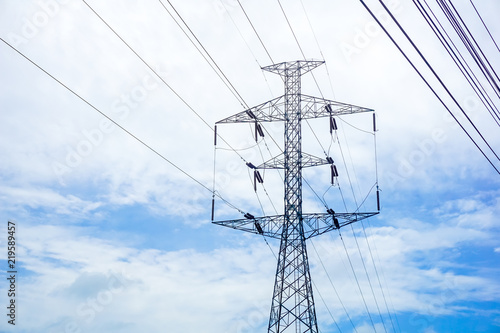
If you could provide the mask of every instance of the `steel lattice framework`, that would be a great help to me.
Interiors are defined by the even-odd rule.
[[[258,217],[248,214],[242,219],[212,222],[219,225],[276,238],[281,239],[268,331],[270,333],[288,332],[303,333],[317,333],[318,329],[306,245],[306,239],[322,234],[377,214],[379,212],[355,213],[335,213],[332,209],[325,213],[303,214],[302,209],[302,168],[334,163],[331,158],[323,159],[301,152],[301,121],[307,119],[374,111],[366,108],[309,96],[301,94],[301,76],[324,63],[323,61],[295,61],[275,64],[261,69],[281,75],[285,85],[285,94],[282,96],[219,121],[217,124],[228,123],[256,123],[261,122],[284,121],[284,153],[258,166],[250,166],[255,169],[284,169],[284,215]]]

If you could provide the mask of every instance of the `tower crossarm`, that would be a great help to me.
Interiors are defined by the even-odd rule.
[[[358,106],[317,97],[300,94],[300,99],[302,104],[301,119],[310,119],[323,117],[347,115],[363,112],[371,112],[375,110]],[[263,122],[286,121],[284,109],[285,100],[284,95],[274,99],[238,113],[219,121],[215,124],[232,123],[246,123]]]
[[[285,161],[284,154],[281,154],[271,159],[256,167],[256,169],[285,169]],[[321,165],[330,164],[326,159],[320,158],[306,153],[302,153],[302,157],[301,166],[303,168],[317,166]]]
[[[235,229],[245,231],[256,234],[261,234],[268,237],[280,239],[281,235],[281,230],[284,223],[284,215],[273,215],[275,216],[257,217],[250,219],[238,219],[222,221],[215,221],[211,223]]]
[[[358,212],[356,213],[336,213],[332,214],[328,213],[323,213],[303,214],[304,232],[306,239],[314,237],[336,229],[339,229],[350,224],[360,221],[378,214],[378,212]]]
[[[304,228],[304,233],[305,239],[311,238],[356,222],[376,215],[379,212],[359,212],[357,213],[314,213],[302,214],[302,220]],[[273,215],[275,216],[257,217],[248,220],[247,218],[212,222],[215,224],[223,226],[256,234],[260,234],[272,238],[280,239],[285,219],[284,215]]]
[[[284,95],[261,104],[246,110],[233,115],[217,122],[215,124],[232,123],[252,123],[257,121],[262,122],[283,121],[285,120],[284,107],[285,100]]]
[[[339,102],[322,98],[315,97],[302,94],[301,97],[302,107],[301,114],[303,119],[310,119],[323,117],[336,116],[346,115],[364,112],[373,112],[373,109],[366,108],[354,105]]]
[[[323,64],[325,62],[323,61],[299,60],[298,61],[284,62],[263,67],[262,66],[262,70],[277,74],[284,76],[291,72],[299,72],[301,76],[306,73]]]

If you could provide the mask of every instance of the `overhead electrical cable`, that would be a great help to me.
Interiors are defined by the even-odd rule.
[[[361,222],[363,231],[367,245],[372,263],[375,270],[376,275],[379,287],[382,294],[386,309],[394,332],[396,332],[396,330],[392,317],[391,312],[389,309],[385,294],[380,279],[377,267],[374,260],[369,240],[368,236],[367,236],[365,227],[363,221],[359,221]]]
[[[323,303],[334,323],[340,333],[343,331],[341,329],[334,317],[326,302],[316,284],[313,279],[312,281],[311,279],[312,284]],[[321,331],[318,327],[319,332],[321,333]]]
[[[360,131],[373,135],[374,139],[375,163],[375,184],[370,189],[360,204],[358,205],[352,181],[348,170],[340,140],[337,140],[346,171],[347,176],[353,197],[357,207],[355,212],[358,212],[363,206],[372,191],[376,186],[378,191],[378,176],[376,152],[376,133],[375,118],[374,119],[373,128],[373,132],[369,132],[358,128],[349,124],[352,127]],[[375,294],[367,268],[360,249],[356,234],[355,235],[353,227],[351,224],[351,228],[366,275],[383,327],[387,333],[387,329]],[[378,271],[373,257],[369,243],[369,240],[366,234],[364,224],[362,223],[365,239],[368,245],[369,253],[372,259],[372,261],[376,274],[377,279],[379,284],[389,317],[392,326],[395,332],[394,322],[393,322],[391,312],[388,307],[384,292],[378,275]],[[346,144],[350,161],[353,166],[353,171],[355,179],[357,179],[356,171],[354,165],[347,138],[344,131],[342,130]],[[359,181],[358,184],[358,190],[361,195],[361,190],[359,187]]]
[[[221,79],[229,85],[230,89],[237,98],[242,106],[245,108],[249,108],[245,101],[221,69],[214,60],[210,54],[203,45],[179,13],[171,3],[170,0],[166,0],[179,18],[190,33],[203,50],[210,60],[220,73],[222,75]],[[163,0],[158,0],[162,6],[172,18],[185,34],[192,43],[196,46],[172,14],[167,8],[162,1]],[[212,65],[211,66],[213,70],[220,76]],[[201,51],[197,48],[198,51],[203,55]],[[210,63],[210,62],[204,57],[206,61]]]
[[[483,19],[473,2],[474,1],[470,0],[470,2],[472,5],[476,13],[480,19],[483,25],[487,31],[491,39],[499,52],[500,52],[500,49],[497,43],[493,37],[489,29]]]
[[[413,41],[402,26],[382,0],[379,0],[379,4],[380,3],[396,25],[410,43],[415,50],[416,51],[443,88],[444,88],[448,95],[473,127],[477,133],[495,156],[500,162],[500,158],[490,145],[476,126],[467,114],[455,97],[448,88],[434,69],[427,60],[420,50]]]
[[[0,40],[32,64],[51,78],[82,101],[114,124],[130,136],[154,153],[173,167],[179,171],[199,185],[206,189],[211,193],[213,193],[211,189],[200,181],[195,178],[187,172],[168,159],[148,144],[139,138],[117,122],[99,109],[57,78],[51,74],[27,56],[22,53],[9,43],[2,38]],[[244,212],[219,195],[217,195],[225,204],[241,213],[245,213]]]
[[[222,75],[222,77],[218,73],[213,66],[204,55],[181,26],[176,19],[164,4],[161,0],[159,0],[163,7],[178,25],[184,33],[197,49],[204,58],[216,72],[226,85],[226,87],[229,83],[230,89],[240,102],[243,107],[247,109],[249,108],[248,104],[244,100],[230,81],[215,61],[208,52],[201,42],[197,37],[189,26],[172,4],[169,0],[166,0],[172,8],[185,26],[201,47],[206,54],[207,54],[211,61]],[[272,206],[276,210],[275,206],[270,197],[266,189],[264,184],[261,184]],[[263,212],[264,212],[263,206],[258,194],[255,190],[255,194]],[[258,143],[257,146],[262,157],[262,152]],[[254,57],[258,65],[258,60]],[[248,45],[245,40],[248,48]],[[273,140],[272,136],[270,136]],[[237,26],[235,25],[238,30]]]
[[[243,107],[248,109],[249,107],[234,86],[227,77],[201,42],[170,1],[167,1],[174,11],[177,16],[182,22],[185,28],[181,25],[177,19],[161,0],[159,0],[160,3],[165,10],[171,17],[185,35],[195,47],[205,60],[228,88]],[[275,206],[270,197],[263,183],[262,186],[274,209],[276,210]],[[262,210],[263,206],[257,192],[256,193],[257,199]],[[95,14],[99,16],[104,23],[111,29],[111,27],[87,4]],[[195,43],[185,29],[186,28],[197,43]],[[124,42],[124,40],[112,29],[119,38]],[[262,153],[259,145],[257,145],[261,155]],[[233,151],[238,152],[234,149],[229,145],[228,145]],[[269,135],[273,141],[275,141],[273,137]],[[214,159],[216,155],[214,151]]]
[[[383,327],[385,332],[387,332],[387,329],[385,325],[377,299],[371,281],[364,259],[362,255],[358,240],[353,228],[352,223],[350,226],[358,251],[361,262],[373,297]],[[368,193],[363,201],[358,205],[354,188],[353,184],[343,151],[342,147],[339,140],[337,140],[346,172],[346,173],[351,191],[356,207],[356,212],[360,209],[366,199],[369,195],[371,191],[377,184],[374,184]],[[347,143],[347,139],[345,135],[345,131],[342,131],[346,140],[347,150],[353,166],[353,172],[355,177],[357,178],[349,147]]]
[[[170,1],[166,0],[170,6],[186,28],[203,50],[210,60],[210,62],[192,40],[173,15],[161,0],[159,0],[162,6],[172,18],[181,29],[188,38],[193,44],[203,57],[226,85],[230,89],[240,102],[240,103],[244,108],[249,109],[249,106],[241,96],[237,90],[224,73],[220,67],[213,58],[190,27]],[[275,206],[267,192],[264,184],[261,184],[273,207]],[[263,210],[263,207],[257,192],[255,192],[260,205]],[[258,147],[262,157],[262,153],[259,144]],[[214,65],[217,69],[215,71]],[[218,73],[220,71],[221,75]]]
[[[495,170],[500,175],[500,171],[490,159],[468,132],[464,127],[446,104],[441,98],[430,84],[416,67],[392,36],[363,0],[360,0],[361,3],[389,38],[420,77],[452,117],[473,143],[483,156],[490,164]]]
[[[387,288],[387,292],[389,300],[396,321],[396,325],[398,328],[398,332],[402,332],[399,322],[398,316],[397,316],[394,305],[392,299],[391,293],[390,290],[392,289]],[[380,265],[383,281],[384,279],[384,283],[386,286],[388,285],[383,268],[383,265]],[[374,247],[376,256],[379,263],[381,263],[381,261],[380,257],[378,253],[378,250],[376,246],[376,242],[373,243]],[[391,316],[391,322],[393,326],[394,327],[394,324]],[[368,223],[371,219],[367,219]],[[371,234],[370,237],[373,237],[373,234]],[[377,278],[378,276],[378,269],[377,271]],[[397,329],[394,328],[395,333]],[[390,312],[388,309],[389,314],[390,316]],[[385,294],[384,296],[384,301],[385,299]]]
[[[337,289],[336,289],[332,279],[331,278],[315,246],[313,241],[312,240],[310,241],[317,256],[319,260],[321,265],[323,268],[332,287],[347,317],[352,326],[354,331],[357,332],[357,330],[347,310],[338,293]]]
[[[210,60],[208,60],[192,40],[173,15],[164,4],[161,0],[159,0],[162,6],[172,18],[181,29],[184,33],[197,49],[204,58],[210,65],[218,75],[224,83],[228,86],[240,103],[244,108],[249,109],[249,106],[241,96],[237,90],[224,73],[220,67],[213,58],[187,23],[169,0],[166,0],[187,29],[201,47]],[[213,67],[214,65],[217,69],[217,70]],[[254,55],[255,60],[258,62]],[[221,75],[218,73],[220,71]],[[272,136],[270,136],[273,140]]]
[[[136,51],[102,18],[85,0],[82,0],[89,8],[111,31],[134,53],[149,69],[155,73],[166,86],[192,111],[214,132],[216,136],[220,137],[246,164],[247,160],[237,151],[221,136],[215,132],[214,128],[210,125],[178,94]],[[227,78],[220,68],[215,62],[189,27],[176,10],[170,3],[171,2],[167,0],[177,14],[185,25],[207,54],[219,71],[221,71],[222,75],[234,90],[236,94],[240,99],[243,107],[249,108],[245,101],[242,98],[231,83]],[[175,21],[175,19],[161,1],[159,0],[164,8],[172,17]],[[258,194],[256,194],[260,205],[263,210],[263,207]],[[274,203],[271,201],[272,206],[275,207]],[[216,158],[216,154],[214,152],[214,158]],[[215,189],[215,188],[211,190],[215,193]],[[220,75],[218,76],[224,81]],[[269,201],[271,199],[268,194]],[[204,57],[207,62],[209,61]],[[265,191],[267,195],[267,190],[265,190]],[[189,38],[187,34],[185,35]],[[265,186],[262,184],[263,188]]]
[[[379,305],[372,285],[364,259],[355,233],[352,224],[350,225],[352,233],[352,234],[354,238],[358,251],[365,273],[371,292],[374,299],[377,310],[383,327],[385,332],[387,333],[387,331],[384,320],[383,319]]]
[[[291,24],[285,11],[280,1],[281,0],[277,0],[278,3],[287,23],[289,28],[300,51],[304,60],[307,60],[302,48],[293,29]],[[322,91],[319,85],[313,72],[312,71],[310,72],[314,80],[317,87],[322,98],[324,98]],[[307,118],[306,121],[307,123]]]
[[[233,17],[230,12],[225,5],[223,0],[219,0],[219,1],[228,15],[232,23],[235,27],[239,34],[241,38],[244,42],[250,52],[251,53],[259,68],[263,68],[262,67],[256,56],[253,52],[249,44],[243,35],[241,31],[233,18]],[[273,93],[270,85],[265,74],[264,75],[264,71],[261,71],[262,75],[263,76],[272,98],[274,98],[274,94]]]
[[[272,64],[274,61],[271,56],[261,38],[259,34],[255,28],[252,22],[246,12],[246,11],[239,0],[237,0],[239,6],[243,12],[248,21],[256,35],[264,49],[269,58]]]
[[[228,83],[231,88],[230,90],[235,92],[240,102],[244,108],[249,109],[248,105],[238,92],[234,86],[229,80],[219,66],[215,61],[189,26],[169,0],[166,0],[172,8],[185,26],[201,47],[208,56],[217,69],[220,71],[224,79],[223,81]],[[159,1],[163,7],[175,21],[191,42],[192,41],[187,34],[161,0]],[[263,183],[261,185],[265,192],[272,206],[276,210],[275,206],[265,187]],[[259,196],[256,190],[255,194],[260,205],[263,211],[263,206],[259,197]],[[260,145],[257,146],[262,157]],[[274,142],[274,138],[269,135],[272,139]],[[207,62],[209,61],[204,57]],[[254,55],[255,60],[257,60]],[[212,69],[214,67],[211,65]],[[199,51],[198,47],[197,50]],[[202,54],[200,50],[201,55]]]
[[[500,98],[500,79],[480,46],[459,13],[456,9],[454,5],[450,2],[451,7],[445,2],[441,0],[438,0],[440,7],[455,30],[472,57],[486,78],[490,83],[497,96]]]
[[[196,111],[184,98],[172,88],[172,86],[167,83],[164,78],[160,76],[156,70],[150,65],[114,30],[85,0],[82,0],[93,13],[114,33],[134,54],[155,74],[169,90],[171,90],[174,95],[179,98],[184,105],[191,111],[208,127],[223,141],[231,148],[232,148],[230,144],[222,137],[217,133],[216,134],[213,127],[202,117]],[[243,157],[243,156],[233,149],[233,151],[246,163],[247,161]]]
[[[325,57],[322,51],[322,49],[319,42],[312,24],[303,2],[304,1],[300,0],[301,4],[302,7],[307,20],[315,41],[318,48],[323,61],[325,61],[325,66],[326,72],[328,77],[332,95],[335,100],[335,94],[331,78],[329,71],[329,66],[327,62],[325,60]]]
[[[210,125],[176,92],[173,89],[136,51],[101,17],[85,0],[83,1],[96,16],[120,39],[142,62],[159,77],[164,84],[178,97],[214,132],[216,136],[220,137],[245,163],[247,163],[246,159],[237,151],[221,136],[216,132],[214,128]],[[175,9],[173,8],[182,21],[207,54],[214,64],[221,72],[223,76],[236,93],[235,97],[240,98],[242,106],[248,108],[248,106],[237,91],[218,66],[210,55],[199,41],[192,31]],[[159,0],[163,7],[168,12],[188,38],[189,37],[161,1]],[[263,211],[263,207],[261,201],[257,193],[256,192],[257,199]],[[216,192],[214,182],[214,187],[212,190],[213,199]],[[203,54],[197,47],[197,49],[203,57]],[[214,67],[209,63],[214,71],[215,71]],[[224,81],[224,79],[219,75],[220,79]],[[196,46],[190,38],[191,43]],[[208,63],[208,60],[205,56],[204,58]],[[216,154],[214,151],[214,158],[216,158]],[[275,204],[271,201],[273,208]],[[214,206],[214,200],[211,205]],[[213,206],[212,208],[212,216],[213,214]],[[268,196],[269,200],[272,199]],[[215,171],[215,165],[214,167],[214,173]]]
[[[453,41],[448,34],[426,1],[424,1],[427,7],[427,11],[419,0],[413,0],[419,11],[454,62],[466,79],[469,84],[483,104],[496,123],[500,126],[500,112],[485,89],[472,70]]]
[[[339,235],[341,240],[349,262],[352,271],[354,275],[357,286],[360,293],[366,310],[375,333],[376,333],[376,328],[370,312],[369,310],[364,296],[358,279],[351,260],[346,246],[341,233],[339,229]]]

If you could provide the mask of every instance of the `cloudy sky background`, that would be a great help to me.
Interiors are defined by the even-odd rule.
[[[18,316],[15,330],[2,319],[1,332],[265,332],[268,319],[279,243],[259,237],[209,224],[211,193],[131,137],[6,45],[1,42],[0,119],[0,150],[1,244],[5,244],[7,220],[15,220],[18,227]],[[377,110],[377,152],[382,211],[379,216],[342,230],[342,236],[377,332],[500,332],[500,304],[499,177],[366,12],[359,1],[281,1],[306,57],[327,62],[313,71],[321,92],[310,75],[303,76],[303,92]],[[184,103],[140,61],[82,1],[33,1],[1,1],[0,6],[0,36],[108,116],[209,188],[213,180],[213,132],[199,117],[210,125],[244,109],[174,22],[158,1],[88,2],[183,99]],[[283,94],[283,84],[279,77],[259,69],[272,63],[235,0],[181,1],[173,1],[174,6],[250,107]],[[337,231],[308,242],[320,332],[370,332],[374,331]],[[371,131],[371,113],[342,118],[334,143],[329,135],[327,118],[309,122],[320,140],[340,166],[339,181],[350,212],[368,195],[362,210],[375,211],[376,203],[372,186],[376,183],[373,136],[355,128]],[[499,131],[422,20],[411,1],[391,1],[390,6],[495,149],[500,149]],[[303,58],[277,2],[242,0],[242,4],[275,63]],[[243,211],[263,215],[245,166],[236,153],[218,148],[216,169],[218,189],[224,198]],[[219,125],[219,133],[248,160],[263,162],[248,125]],[[345,211],[336,187],[330,188],[327,166],[304,172],[312,187],[337,211]],[[468,2],[456,3],[494,66],[500,67],[498,52]],[[282,191],[278,173],[266,172],[265,185],[272,204],[261,187],[258,191],[266,215],[282,208]],[[493,0],[476,4],[493,35],[500,39],[499,4]],[[266,142],[259,145],[265,157],[279,152],[269,136],[282,143],[282,126],[267,124]],[[304,126],[304,150],[319,157],[323,152],[308,126]],[[304,185],[304,211],[325,211],[313,193]],[[242,218],[240,213],[217,200],[216,219]],[[338,146],[340,140],[355,194],[353,198]],[[367,2],[379,14],[383,11],[376,1]],[[2,304],[7,304],[6,289],[2,287]]]

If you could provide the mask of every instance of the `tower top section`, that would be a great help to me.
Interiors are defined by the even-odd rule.
[[[282,76],[286,76],[298,71],[300,75],[304,74],[310,71],[323,64],[325,61],[318,61],[310,60],[312,61],[304,60],[297,60],[299,61],[284,62],[263,67],[262,66],[262,70],[278,74]]]

